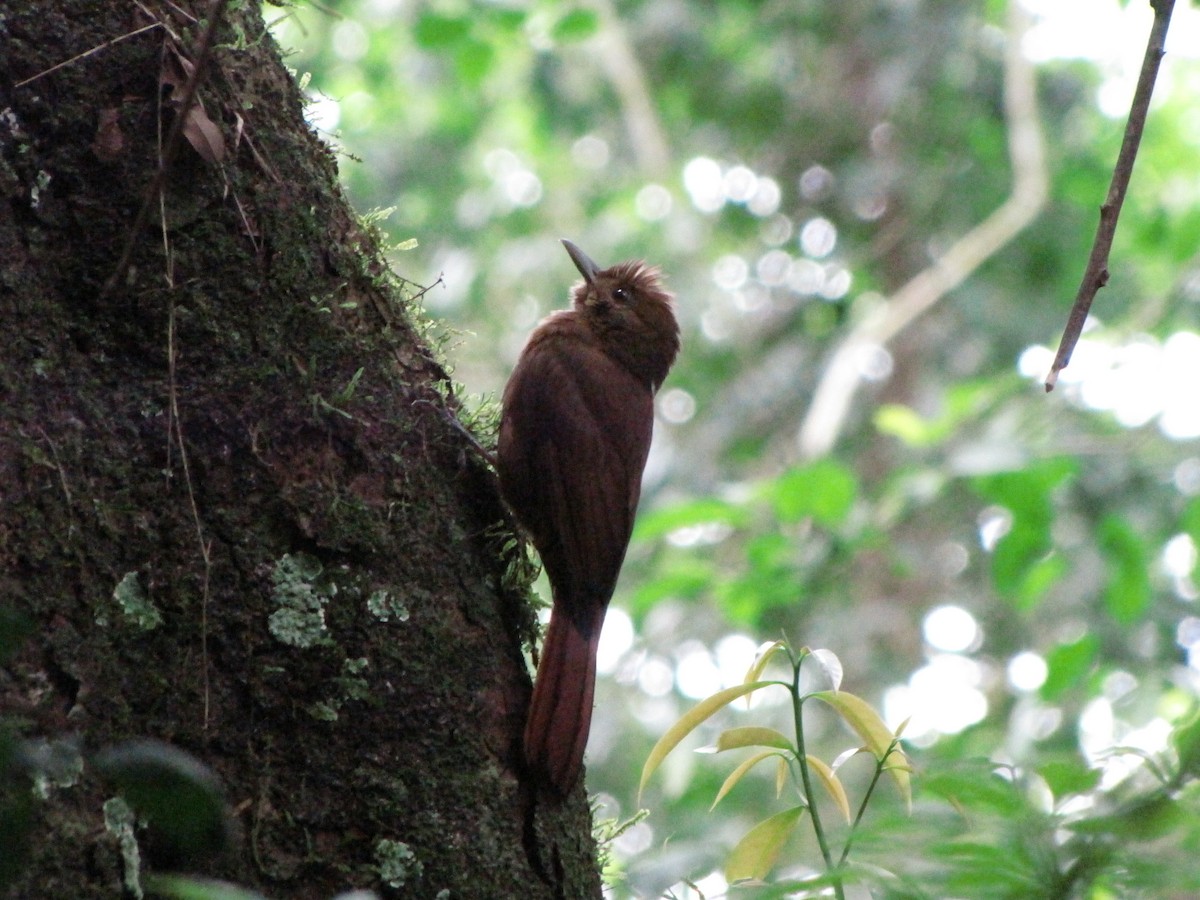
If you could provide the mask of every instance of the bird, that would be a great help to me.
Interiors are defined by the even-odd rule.
[[[571,291],[572,305],[543,319],[529,337],[503,393],[496,457],[501,495],[536,548],[551,586],[552,610],[540,656],[523,737],[524,759],[528,771],[554,794],[564,798],[578,780],[591,723],[599,637],[633,529],[654,422],[654,397],[680,351],[680,337],[671,294],[663,287],[661,270],[634,259],[603,269],[569,239],[561,242],[583,279]]]

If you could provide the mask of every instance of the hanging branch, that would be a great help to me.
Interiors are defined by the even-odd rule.
[[[1119,215],[1131,176],[1143,131],[1154,86],[1165,49],[1165,40],[1175,0],[1149,0],[1155,16],[1134,95],[1122,143],[1107,196],[1100,210],[1100,219],[1090,256],[1066,325],[1057,354],[1045,382],[1045,391],[1053,391],[1059,372],[1068,365],[1096,294],[1107,283],[1109,276],[1107,265]]]

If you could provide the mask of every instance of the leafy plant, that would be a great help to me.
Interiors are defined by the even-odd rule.
[[[893,733],[867,701],[840,689],[842,666],[832,651],[801,648],[797,653],[782,639],[762,649],[741,684],[720,691],[703,700],[670,727],[650,752],[641,776],[639,793],[665,758],[688,734],[730,703],[766,688],[783,688],[790,693],[793,717],[794,739],[773,728],[756,726],[730,728],[719,735],[714,752],[753,747],[763,748],[736,767],[720,787],[710,810],[761,762],[776,760],[776,797],[781,796],[790,778],[800,801],[753,826],[732,850],[725,864],[725,876],[731,882],[761,882],[773,867],[788,839],[807,812],[821,852],[825,872],[818,882],[832,887],[837,898],[844,898],[844,876],[857,829],[881,776],[887,771],[907,806],[911,807],[910,765],[899,745],[903,726]],[[814,699],[834,710],[862,740],[862,745],[847,750],[830,764],[806,751],[802,706]],[[860,753],[869,753],[875,760],[874,772],[853,816],[849,796],[837,772],[847,760]],[[833,831],[823,823],[813,786],[818,780],[845,822],[840,851],[835,853]],[[819,666],[830,689],[806,692],[801,685],[801,668],[809,658]],[[791,680],[760,680],[768,664],[779,653],[785,654],[791,668]]]

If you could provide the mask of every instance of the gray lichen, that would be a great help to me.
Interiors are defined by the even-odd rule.
[[[114,589],[112,599],[123,621],[145,631],[153,630],[163,623],[163,618],[161,613],[151,600],[141,584],[137,571],[130,571],[123,576]],[[96,611],[95,620],[98,625],[105,626],[110,624],[108,609],[101,608]]]
[[[336,586],[320,579],[323,569],[319,561],[303,553],[283,555],[277,563],[272,576],[274,588],[273,599],[279,607],[269,616],[268,625],[273,636],[282,643],[301,648],[308,648],[328,641],[325,606],[336,593]]]

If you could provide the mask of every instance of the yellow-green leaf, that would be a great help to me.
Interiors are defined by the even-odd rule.
[[[908,809],[911,810],[911,786],[907,761],[899,747],[893,734],[876,711],[865,701],[855,695],[842,691],[823,691],[810,695],[833,707],[858,735],[875,757],[889,773]]]
[[[763,746],[786,750],[792,749],[788,739],[781,732],[770,728],[754,726],[746,726],[729,729],[721,733],[718,739],[716,747],[717,752],[749,746]]]
[[[731,883],[747,879],[762,880],[771,869],[783,845],[794,829],[805,807],[797,806],[775,815],[761,822],[745,835],[730,854],[725,866],[725,878]]]
[[[778,640],[773,643],[764,647],[756,656],[744,679],[744,683],[749,683],[757,681],[768,663],[775,653],[786,646],[784,641]]]
[[[639,785],[639,797],[647,781],[663,760],[687,735],[711,716],[734,700],[764,687],[782,684],[774,681],[759,682],[757,681],[725,689],[701,701],[668,729],[652,749],[644,765]]]
[[[720,801],[741,779],[744,775],[760,762],[772,756],[780,756],[781,762],[785,761],[776,750],[765,750],[748,758],[735,768],[723,783],[710,808],[710,812]]]
[[[851,813],[848,798],[844,787],[831,767],[815,756],[806,755],[806,760],[811,771],[815,772],[842,814],[847,824],[851,823]],[[815,802],[814,798],[809,798],[811,802]]]
[[[776,771],[776,800],[780,797],[786,785],[789,774],[788,760],[780,754],[778,761]]]

